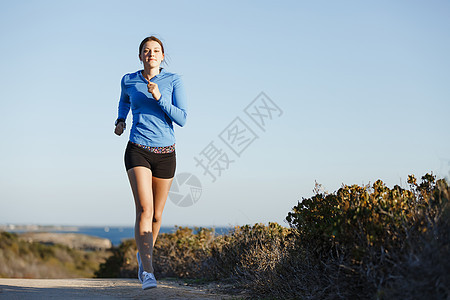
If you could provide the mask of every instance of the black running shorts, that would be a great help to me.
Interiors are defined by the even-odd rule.
[[[176,166],[176,153],[175,151],[168,153],[155,153],[148,150],[135,145],[129,141],[125,151],[124,159],[125,165],[127,171],[133,167],[142,166],[149,168],[151,171],[153,176],[158,178],[169,179],[174,177]]]

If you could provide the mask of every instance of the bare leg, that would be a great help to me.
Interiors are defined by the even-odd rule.
[[[150,273],[154,272],[152,264],[153,245],[154,239],[152,230],[154,210],[152,184],[152,175],[151,170],[145,167],[135,167],[127,171],[134,198],[136,210],[135,236],[137,248],[140,254],[144,270]]]
[[[153,189],[153,202],[154,212],[152,228],[153,236],[153,246],[156,242],[156,240],[159,233],[162,222],[162,215],[163,211],[168,195],[173,179],[174,178],[166,179],[158,178],[156,177],[152,177]]]

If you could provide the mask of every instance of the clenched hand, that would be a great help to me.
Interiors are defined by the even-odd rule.
[[[157,84],[153,82],[149,81],[148,86],[147,84],[148,92],[152,94],[153,98],[155,98],[158,102],[161,96],[161,94],[160,92]]]

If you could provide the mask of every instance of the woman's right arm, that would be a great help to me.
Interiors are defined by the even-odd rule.
[[[125,121],[130,109],[130,101],[129,96],[126,91],[125,82],[125,76],[124,76],[121,81],[121,93],[118,108],[118,117],[116,121],[115,134],[119,135],[120,136],[123,132],[125,129],[126,125]]]

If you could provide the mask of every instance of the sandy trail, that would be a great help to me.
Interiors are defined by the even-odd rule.
[[[143,291],[141,285],[136,279],[34,279],[18,279],[0,278],[0,299],[238,299],[227,295],[213,293],[205,288],[199,287],[186,286],[182,281],[172,280],[158,280],[158,287]]]

